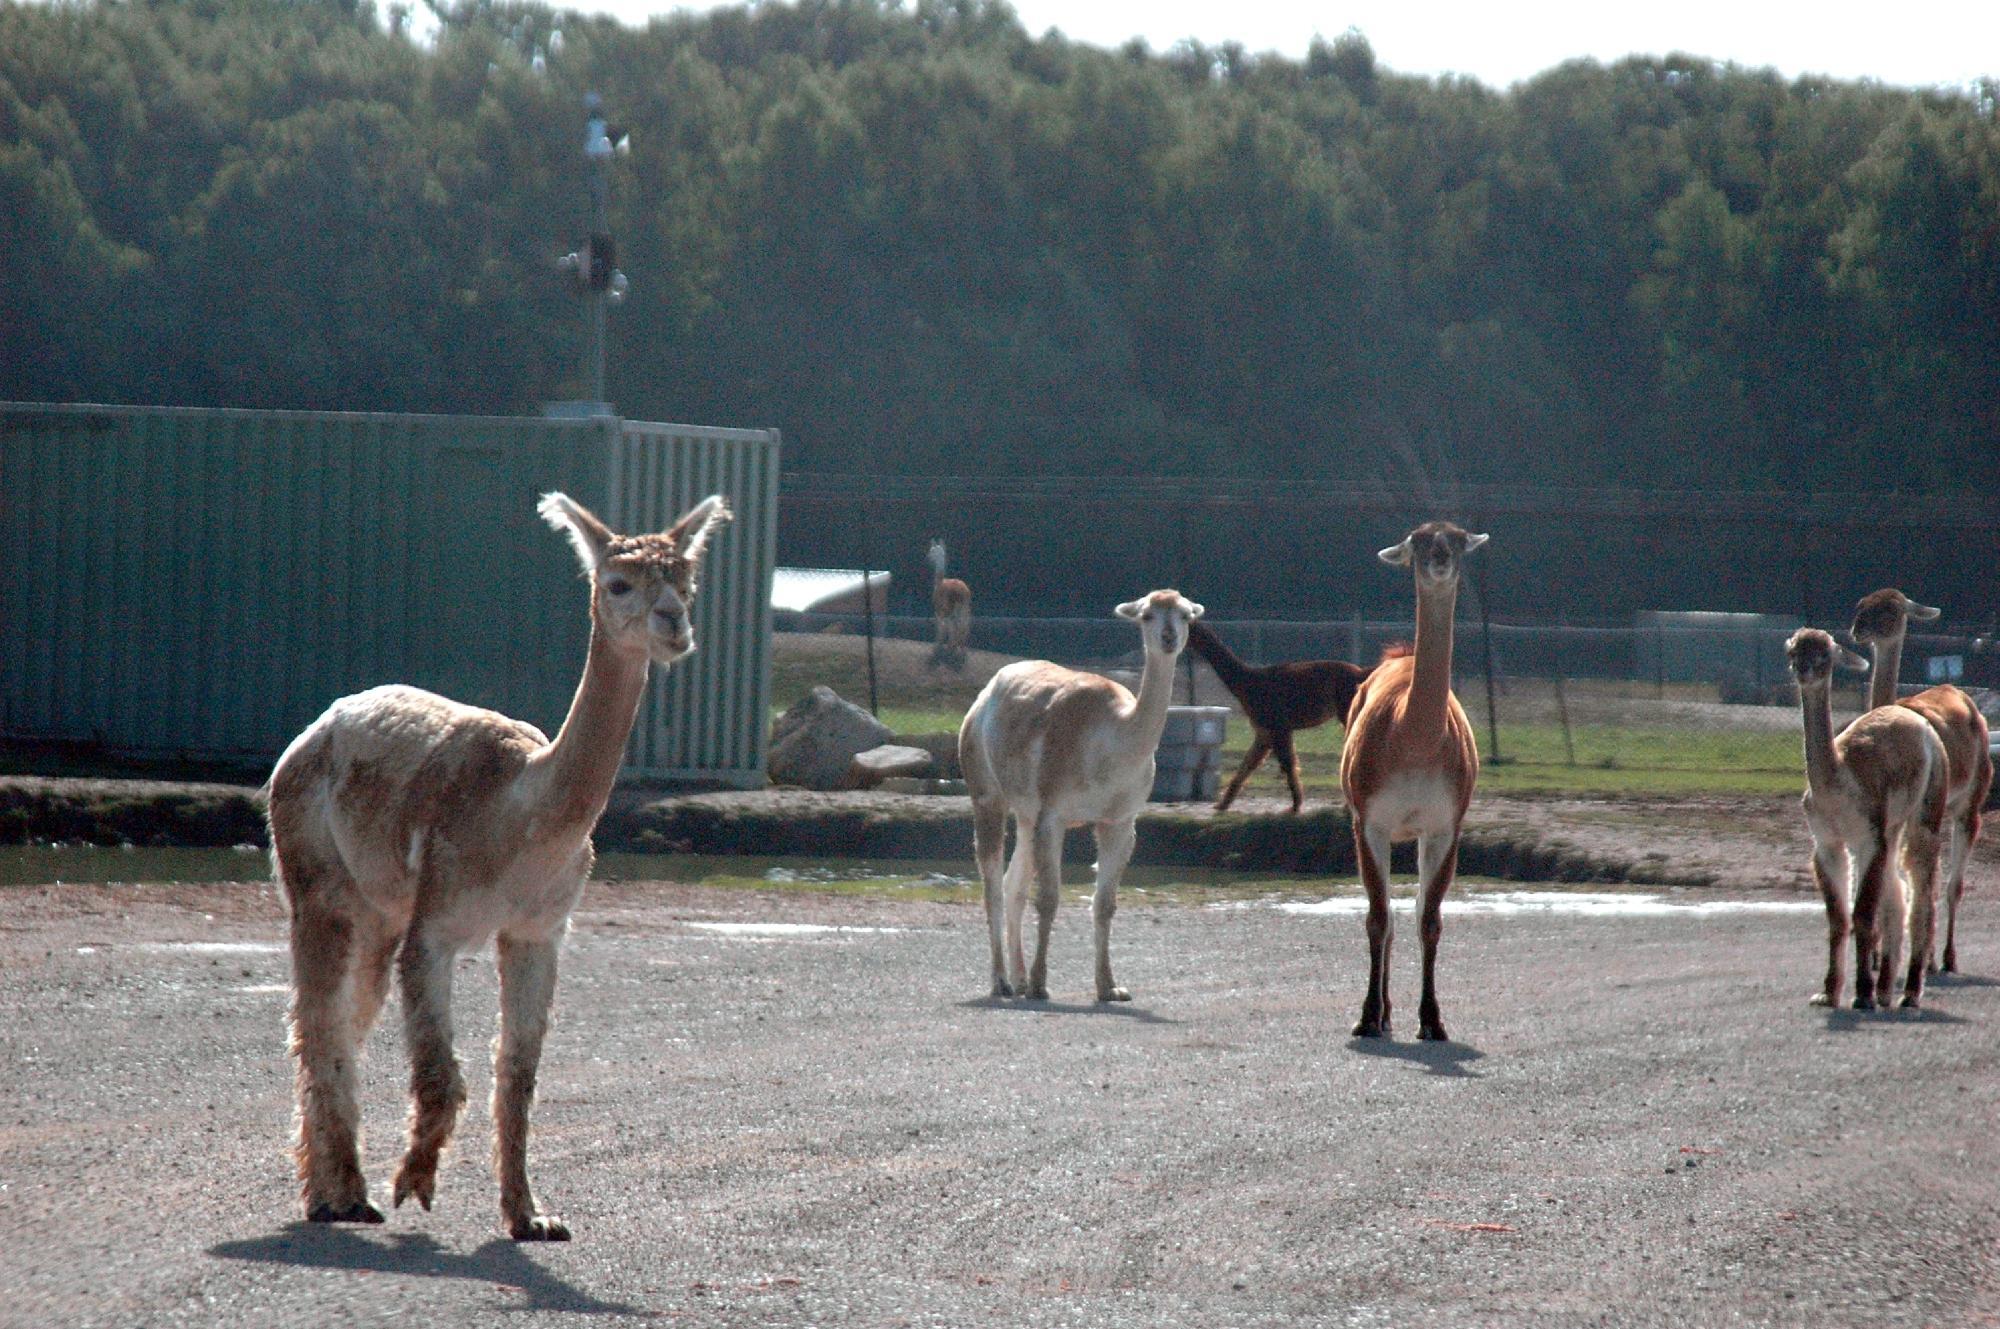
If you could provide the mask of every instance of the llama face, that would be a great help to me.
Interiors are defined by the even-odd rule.
[[[1119,605],[1115,611],[1119,616],[1139,622],[1146,651],[1174,657],[1186,645],[1187,625],[1205,612],[1204,607],[1172,590],[1157,590],[1138,600]]]
[[[596,572],[593,611],[599,625],[616,637],[643,644],[654,662],[667,665],[691,652],[695,645],[689,612],[694,594],[693,567],[658,535],[618,541]]]
[[[1865,596],[1858,602],[1850,633],[1854,640],[1864,644],[1895,639],[1904,635],[1908,620],[1928,621],[1939,617],[1940,610],[1913,602],[1897,589],[1885,588]]]
[[[538,510],[550,524],[568,534],[582,564],[593,580],[592,615],[597,626],[614,640],[645,650],[655,663],[669,664],[695,649],[690,612],[696,590],[698,570],[712,534],[732,517],[727,503],[718,495],[704,499],[664,533],[635,536],[617,536],[589,511],[560,493],[545,495]]]
[[[1786,650],[1790,668],[1795,678],[1802,687],[1825,683],[1836,666],[1863,672],[1869,667],[1866,660],[1836,643],[1830,635],[1818,629],[1804,628],[1794,633],[1787,643]]]
[[[1378,557],[1392,566],[1414,566],[1419,585],[1439,585],[1457,582],[1462,558],[1485,543],[1489,535],[1469,532],[1450,522],[1434,521],[1418,526],[1398,545],[1379,551]]]

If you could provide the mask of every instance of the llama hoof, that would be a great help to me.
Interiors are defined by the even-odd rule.
[[[1048,1001],[1050,997],[1046,984],[1023,987],[1017,994],[1026,1000],[1037,1001]]]
[[[1852,1003],[1854,1009],[1860,1011],[1874,1010],[1876,1006],[1875,1000],[1869,996],[1857,996]]]
[[[1816,1007],[1836,1007],[1840,1004],[1837,996],[1823,991],[1814,994],[1809,1000],[1809,1005]]]
[[[509,1232],[512,1239],[518,1241],[540,1241],[563,1242],[571,1240],[570,1231],[560,1218],[550,1215],[533,1215],[515,1219],[510,1223]]]
[[[1947,950],[1944,954],[1939,972],[1950,973],[1958,973],[1958,967],[1955,950]]]
[[[1374,1020],[1363,1018],[1353,1029],[1352,1036],[1360,1038],[1378,1038],[1387,1036],[1389,1031],[1386,1025],[1378,1020]]]
[[[406,1198],[415,1197],[426,1213],[431,1210],[434,1196],[435,1180],[435,1165],[421,1169],[406,1161],[399,1170],[394,1182],[392,1202],[394,1206],[399,1208]]]
[[[1450,1041],[1449,1036],[1440,1022],[1421,1026],[1418,1036],[1420,1040],[1446,1042]]]
[[[1132,999],[1128,989],[1114,986],[1106,991],[1100,992],[1097,998],[1100,1003],[1128,1002]]]
[[[1015,995],[1015,990],[1013,986],[1003,979],[995,979],[992,985],[991,996],[998,998],[1008,998]]]
[[[1912,995],[1905,995],[1901,1000],[1899,1008],[1906,1010],[1920,1010],[1920,998]]]
[[[323,1202],[313,1205],[307,1213],[307,1221],[313,1223],[347,1223],[380,1224],[385,1223],[385,1214],[368,1200],[364,1199],[339,1209],[329,1203]]]

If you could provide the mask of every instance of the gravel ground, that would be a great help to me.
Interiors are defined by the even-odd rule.
[[[462,968],[457,1015],[473,1098],[432,1213],[396,1211],[385,1228],[313,1228],[293,1221],[281,916],[266,886],[0,889],[0,1322],[12,1325],[545,1324],[650,1320],[729,1325],[2000,1325],[2000,982],[2000,922],[1975,898],[1961,944],[1974,974],[1936,987],[1922,1016],[1824,1012],[1805,1005],[1823,954],[1824,921],[1789,893],[1742,912],[1708,910],[1716,892],[1663,897],[1681,909],[1456,913],[1448,918],[1441,981],[1454,1044],[1413,1043],[1415,935],[1405,914],[1398,938],[1396,1041],[1349,1040],[1366,961],[1356,914],[1135,903],[1119,914],[1113,954],[1133,1005],[1090,1004],[1087,913],[1066,893],[1046,1005],[987,1000],[982,912],[965,904],[594,883],[578,913],[544,1070],[531,1157],[541,1199],[577,1232],[570,1246],[522,1247],[499,1237],[484,1098],[495,986],[484,956]],[[366,1162],[381,1200],[403,1113],[393,1009],[368,1058]]]

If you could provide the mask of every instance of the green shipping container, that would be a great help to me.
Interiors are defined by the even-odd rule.
[[[769,589],[774,566],[779,434],[634,422],[114,407],[0,403],[0,732],[18,738],[91,741],[130,754],[270,759],[335,698],[384,682],[406,682],[557,730],[581,675],[588,634],[587,594],[567,542],[534,514],[539,494],[563,489],[623,532],[659,530],[707,493],[724,493],[737,513],[709,550],[695,611],[698,652],[655,676],[627,752],[628,777],[762,786],[770,667]]]

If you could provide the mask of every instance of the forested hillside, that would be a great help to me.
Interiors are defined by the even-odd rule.
[[[1921,92],[1718,66],[1696,57],[1561,66],[1509,92],[1382,69],[1357,33],[1317,45],[1304,62],[1194,46],[1107,51],[1026,33],[1006,5],[975,0],[803,0],[626,27],[531,6],[458,4],[433,46],[410,41],[390,14],[349,3],[0,4],[0,397],[310,408],[514,413],[579,391],[581,317],[552,260],[579,241],[585,205],[581,96],[596,89],[632,144],[613,168],[612,215],[633,294],[612,316],[611,394],[626,416],[782,427],[790,469],[899,475],[1204,475],[1303,485],[1413,482],[1944,491],[1991,489],[2000,415],[2000,118],[1995,91]]]

